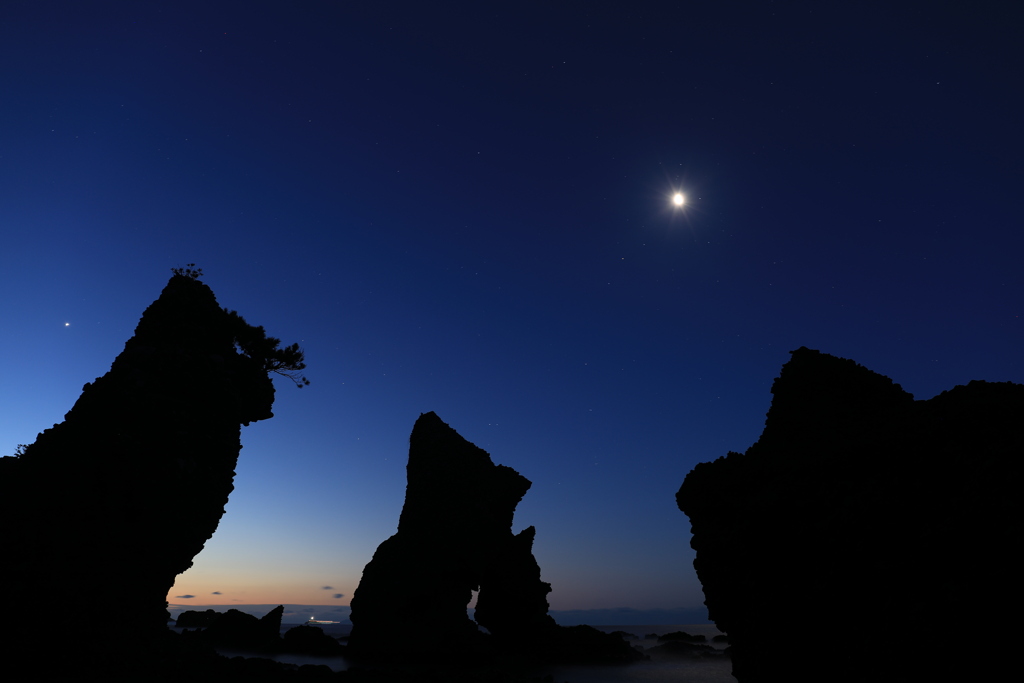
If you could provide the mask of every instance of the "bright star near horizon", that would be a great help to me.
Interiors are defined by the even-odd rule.
[[[685,196],[681,193],[675,193],[672,199],[673,204],[678,207],[683,205],[685,201]]]

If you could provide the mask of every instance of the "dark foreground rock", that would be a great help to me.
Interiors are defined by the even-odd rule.
[[[306,625],[300,625],[290,629],[283,635],[282,646],[285,652],[323,657],[340,656],[346,649],[335,639],[325,634],[322,628]]]
[[[202,645],[221,650],[268,655],[283,653],[326,657],[341,656],[345,650],[337,640],[325,634],[321,628],[307,625],[295,626],[280,636],[281,624],[284,607],[280,605],[261,618],[233,609],[220,613],[210,609],[205,612],[182,612],[177,621],[177,626],[199,628],[183,630],[182,637],[187,643]]]
[[[631,661],[641,656],[619,637],[586,628],[560,628],[548,614],[549,583],[544,582],[532,549],[534,527],[512,534],[514,510],[532,483],[510,467],[494,464],[486,452],[467,441],[432,412],[418,418],[410,439],[407,492],[396,534],[379,545],[352,598],[350,653],[360,659],[391,662],[441,659],[451,664],[487,662],[512,655],[521,660]],[[466,613],[475,590],[479,590],[474,623]]]
[[[614,633],[605,633],[585,624],[574,626],[557,626],[546,634],[548,639],[537,643],[536,658],[547,663],[560,664],[603,665],[619,665],[631,663],[646,658],[641,652],[630,645],[621,635]]]
[[[676,631],[661,635],[656,639],[660,642],[675,641],[680,641],[692,643],[705,643],[707,640],[706,636],[702,635],[693,635],[683,631]]]
[[[119,627],[89,628],[56,643],[51,635],[46,643],[24,627],[23,619],[0,621],[0,646],[8,652],[78,666],[84,657],[108,657],[110,648],[134,649],[167,633],[166,595],[178,574],[186,570],[217,527],[232,488],[242,425],[270,418],[275,389],[267,372],[302,369],[302,355],[297,346],[282,348],[259,327],[250,326],[236,313],[220,308],[211,289],[197,279],[198,271],[186,270],[174,274],[159,297],[143,314],[133,335],[105,375],[88,384],[62,422],[43,432],[19,456],[0,459],[0,545],[4,550],[0,582],[9,588],[4,605],[6,613],[56,619],[67,613],[68,594],[92,595],[116,602]],[[168,491],[174,489],[174,504],[169,503]]]
[[[919,402],[890,380],[848,360],[801,348],[794,352],[771,389],[774,396],[761,438],[746,451],[698,465],[686,478],[677,496],[679,508],[691,518],[696,571],[703,585],[710,617],[731,638],[735,677],[742,683],[770,681],[852,681],[997,680],[999,671],[1012,669],[1020,627],[1007,618],[1021,610],[1018,551],[1022,535],[1019,486],[1024,442],[1024,385],[975,381]],[[998,631],[980,654],[974,647],[950,647],[948,632],[971,625]],[[900,633],[883,658],[875,635],[882,629]]]
[[[712,646],[704,644],[697,644],[680,640],[669,640],[646,650],[648,654],[655,657],[666,657],[692,659],[721,658],[725,656],[724,652]]]
[[[230,609],[223,613],[215,613],[215,617],[209,620],[202,630],[182,632],[186,638],[203,642],[213,647],[251,652],[274,653],[284,651],[284,645],[280,634],[283,606],[279,606],[261,618],[235,609]]]
[[[212,609],[208,609],[204,611],[188,610],[181,612],[175,621],[175,626],[183,628],[205,628],[211,624],[223,614]]]

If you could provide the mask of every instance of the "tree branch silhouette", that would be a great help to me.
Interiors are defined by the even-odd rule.
[[[265,371],[279,374],[291,380],[300,388],[310,385],[310,381],[298,372],[306,368],[304,353],[297,343],[284,347],[280,346],[282,340],[267,335],[263,326],[250,326],[240,314],[224,309],[233,327],[235,343],[239,351],[248,357],[258,362]]]

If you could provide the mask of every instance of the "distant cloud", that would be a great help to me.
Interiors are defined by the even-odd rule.
[[[322,589],[325,590],[333,590],[333,587],[331,586],[323,586]]]
[[[214,595],[222,595],[222,593],[218,591],[215,591],[211,593]]]
[[[339,599],[344,597],[344,594],[341,593],[337,593],[332,596],[336,599]]]
[[[185,599],[190,599],[196,597],[193,595],[178,595],[180,596],[175,596],[176,598]]]

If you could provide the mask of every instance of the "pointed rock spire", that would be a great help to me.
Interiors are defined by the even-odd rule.
[[[165,598],[177,575],[187,569],[217,527],[232,488],[242,425],[272,417],[274,388],[263,362],[236,349],[239,331],[253,330],[240,317],[221,308],[210,288],[192,276],[174,274],[156,301],[146,309],[133,335],[105,375],[88,384],[62,423],[45,430],[18,458],[4,458],[0,466],[0,542],[6,555],[0,570],[3,585],[19,587],[9,595],[8,609],[14,614],[66,614],[68,594],[116,599],[120,619],[132,625],[125,637],[140,637],[166,628]]]

